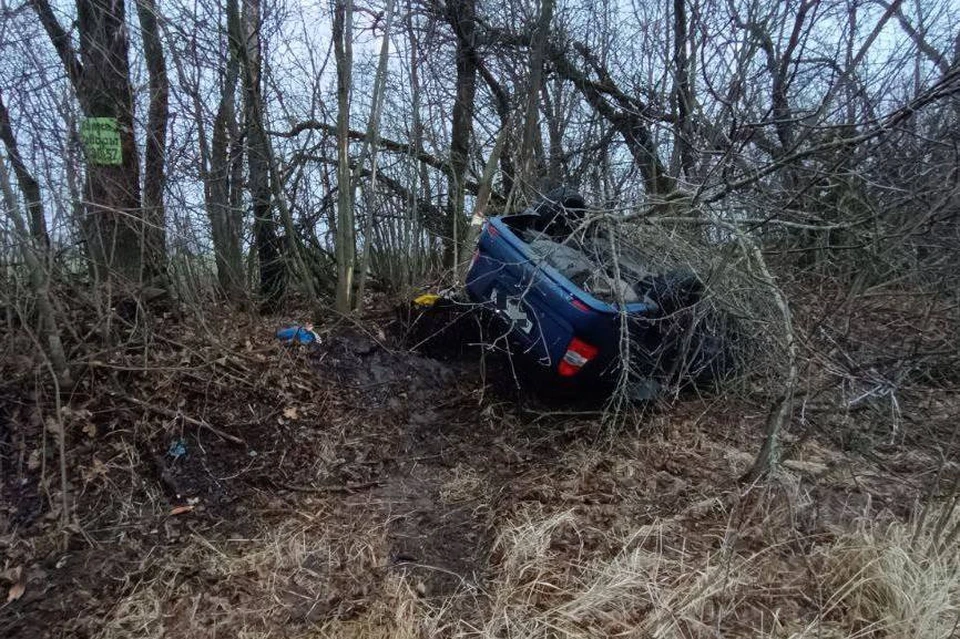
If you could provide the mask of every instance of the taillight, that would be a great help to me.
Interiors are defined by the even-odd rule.
[[[571,298],[570,302],[573,307],[583,312],[588,312],[591,310],[590,307],[580,300],[576,298]]]
[[[557,371],[560,376],[569,377],[576,375],[588,362],[595,358],[598,353],[598,348],[575,337],[570,342],[564,355],[558,367]]]

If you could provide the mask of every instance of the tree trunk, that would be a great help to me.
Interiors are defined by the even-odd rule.
[[[30,234],[36,241],[38,246],[45,248],[49,246],[49,240],[39,184],[25,164],[20,154],[16,138],[13,132],[8,111],[3,100],[2,93],[0,93],[0,135],[5,147],[25,203]]]
[[[405,244],[411,248],[404,270],[404,285],[411,288],[423,269],[423,253],[420,240],[420,236],[423,229],[424,211],[432,205],[430,196],[431,190],[430,175],[426,164],[418,161],[409,172],[412,183],[409,190],[409,213],[404,220],[404,234]],[[414,22],[413,0],[407,0],[406,4],[410,57],[410,69],[409,78],[411,94],[412,119],[411,132],[411,159],[423,154],[423,123],[421,117],[422,93],[420,77],[420,45]],[[442,228],[444,216],[440,215]]]
[[[475,245],[479,237],[484,222],[486,218],[486,210],[490,200],[491,186],[498,162],[510,132],[508,126],[504,126],[500,131],[490,155],[487,160],[480,182],[480,186],[470,224],[465,234],[464,246],[469,247]],[[463,260],[461,264],[457,264],[457,285],[465,286],[470,267],[470,260]]]
[[[284,294],[286,282],[286,271],[277,233],[276,222],[272,214],[268,141],[262,119],[263,109],[261,90],[262,64],[260,42],[261,17],[260,12],[260,0],[243,0],[243,32],[245,39],[243,55],[244,66],[245,110],[248,156],[248,182],[251,195],[254,221],[254,236],[259,262],[261,309],[268,313],[276,308]]]
[[[478,69],[484,81],[494,98],[494,106],[500,119],[502,128],[509,129],[513,121],[512,115],[514,110],[509,96],[499,81],[481,60]],[[514,164],[510,133],[504,139],[503,149],[500,155],[501,190],[510,201],[510,195],[514,190],[517,174]]]
[[[535,151],[539,137],[540,96],[543,86],[543,68],[546,49],[554,10],[555,0],[542,0],[536,31],[531,45],[530,60],[523,135],[521,147],[521,185],[528,197],[535,195],[534,191],[538,185]]]
[[[421,117],[422,94],[420,75],[419,39],[414,24],[414,13],[412,0],[407,0],[407,26],[410,42],[410,73],[409,78],[411,89],[412,113],[412,121],[410,154],[413,158],[417,158],[424,154],[423,145],[423,123]],[[412,191],[418,199],[422,196],[428,196],[430,181],[426,163],[419,162],[417,168],[417,173],[420,187]]]
[[[88,249],[98,276],[122,283],[141,283],[163,272],[163,264],[158,264],[143,250],[146,237],[141,206],[139,159],[134,137],[134,107],[128,60],[128,41],[123,0],[77,0],[77,20],[80,47],[79,58],[74,51],[70,36],[59,24],[47,0],[31,0],[32,5],[49,36],[72,84],[84,115],[88,118],[106,118],[111,129],[115,123],[120,142],[119,158],[93,157],[89,148],[84,194],[85,204],[83,225],[89,244]]]
[[[456,96],[453,109],[450,151],[451,172],[448,182],[448,195],[449,235],[445,249],[445,262],[448,267],[455,268],[459,260],[459,243],[464,225],[464,208],[466,171],[468,164],[475,98],[478,64],[475,48],[476,32],[476,0],[448,0],[446,7],[447,17],[456,37]]]
[[[117,275],[137,283],[152,279],[159,269],[147,262],[144,247],[145,235],[140,211],[141,201],[138,151],[134,137],[134,105],[129,77],[127,29],[124,21],[125,9],[123,0],[77,0],[81,60],[83,71],[78,97],[87,118],[101,117],[116,118],[120,139],[121,156],[119,165],[98,164],[88,160],[85,193],[87,202],[85,223],[95,244],[92,251],[95,260],[103,269],[101,276],[113,277]]]
[[[661,162],[655,141],[646,119],[643,115],[646,105],[622,92],[614,83],[608,72],[583,43],[575,43],[574,47],[582,56],[588,68],[592,68],[600,77],[600,82],[593,82],[584,71],[570,60],[562,49],[548,44],[547,52],[557,73],[572,83],[599,115],[609,122],[620,135],[643,176],[646,192],[650,197],[657,196],[664,197],[674,190],[674,182]],[[607,98],[611,96],[618,107],[610,103]]]
[[[342,313],[349,313],[352,307],[352,299],[356,246],[351,177],[349,158],[349,132],[352,61],[352,35],[353,9],[352,0],[336,0],[334,11],[333,33],[337,70],[337,89],[338,105],[337,128],[337,150],[338,154],[337,177],[338,198],[337,204],[336,254],[338,275],[336,290],[336,310]]]
[[[211,230],[214,247],[218,281],[221,289],[228,298],[234,301],[242,299],[245,293],[241,242],[242,220],[241,201],[234,202],[231,187],[239,187],[243,174],[234,175],[234,167],[239,165],[242,171],[242,148],[236,120],[235,101],[243,42],[239,11],[237,0],[228,0],[225,4],[227,27],[227,43],[228,55],[219,104],[214,120],[206,191],[207,197],[206,207],[211,223]]]
[[[770,409],[765,427],[765,438],[761,450],[750,469],[744,477],[743,481],[755,481],[778,470],[781,459],[781,436],[783,428],[789,423],[793,415],[794,400],[799,377],[798,350],[790,304],[785,294],[770,271],[760,248],[756,242],[749,239],[739,230],[734,229],[739,243],[746,254],[752,257],[757,270],[756,276],[768,289],[780,313],[785,360],[785,370],[782,381],[783,387],[781,394]]]
[[[694,104],[690,76],[690,62],[687,50],[690,39],[686,9],[686,0],[674,0],[674,56],[673,60],[674,72],[674,83],[672,99],[673,112],[676,119],[674,126],[674,137],[676,142],[671,163],[671,172],[675,177],[685,173],[689,178],[695,162],[693,143],[693,128],[691,118],[691,112]]]
[[[371,266],[372,240],[375,208],[374,201],[377,176],[377,152],[379,145],[379,133],[389,58],[389,45],[394,14],[394,0],[387,0],[385,23],[373,92],[371,111],[364,143],[370,148],[370,179],[368,187],[364,189],[366,214],[363,241],[363,252],[359,270],[359,283],[357,289],[357,298],[354,302],[354,306],[359,309],[362,304],[369,270]],[[353,184],[357,182],[367,153],[361,153],[360,161],[356,165]]]
[[[145,260],[152,265],[159,277],[166,279],[166,252],[164,196],[165,182],[165,158],[168,115],[169,84],[157,20],[156,0],[137,0],[137,12],[141,28],[144,56],[148,73],[149,101],[145,148],[143,198],[144,238]]]

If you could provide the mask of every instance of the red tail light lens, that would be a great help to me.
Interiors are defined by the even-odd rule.
[[[580,300],[575,298],[571,298],[571,305],[577,309],[583,312],[588,312],[592,309]]]
[[[560,376],[569,377],[576,375],[588,362],[595,358],[598,353],[598,348],[578,338],[574,337],[569,344],[565,354],[558,367],[557,371]]]

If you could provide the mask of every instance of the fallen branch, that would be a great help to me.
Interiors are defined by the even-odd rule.
[[[270,478],[267,480],[277,487],[295,492],[310,493],[345,493],[350,494],[357,491],[369,489],[379,486],[382,482],[376,481],[320,486],[305,486],[290,484]]]
[[[205,421],[187,416],[179,411],[166,408],[140,400],[132,396],[124,395],[123,399],[155,413],[174,419],[181,419],[187,423],[209,431],[230,442],[243,446],[247,446],[245,440],[224,431],[212,425]]]

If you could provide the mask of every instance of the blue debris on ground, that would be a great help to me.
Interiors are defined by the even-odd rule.
[[[173,441],[168,449],[167,454],[175,460],[186,455],[187,451],[186,442],[182,439],[178,439]]]
[[[320,343],[319,335],[314,331],[312,325],[307,324],[305,325],[294,325],[279,329],[276,333],[276,337],[283,342],[294,342],[303,344]]]

